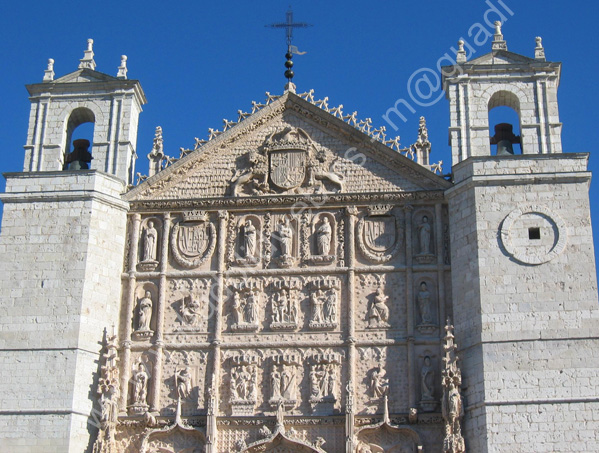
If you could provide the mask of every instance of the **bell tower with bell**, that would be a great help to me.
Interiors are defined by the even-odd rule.
[[[537,451],[541,444],[546,451],[565,451],[564,438],[578,435],[580,428],[573,425],[599,411],[599,382],[587,379],[599,366],[599,311],[588,193],[590,181],[587,153],[563,153],[557,96],[561,64],[546,60],[541,38],[535,38],[534,59],[508,51],[501,29],[501,23],[497,22],[491,52],[471,61],[467,60],[464,43],[460,42],[455,65],[443,68],[443,84],[450,106],[449,144],[452,150],[452,174],[454,186],[446,192],[449,205],[451,232],[453,321],[462,362],[463,392],[465,400],[464,436],[470,452],[513,451],[515,433],[521,434],[518,451]],[[501,123],[489,130],[489,111],[501,106],[511,108],[517,114],[519,125]],[[572,420],[571,427],[556,428],[552,421]],[[584,447],[584,439],[574,439],[583,443],[580,451],[594,449],[591,445]]]
[[[0,242],[0,289],[0,312],[12,314],[0,317],[0,360],[13,365],[0,372],[3,389],[0,395],[0,450],[15,452],[33,452],[52,451],[75,452],[91,451],[90,439],[99,426],[101,417],[92,385],[97,378],[102,333],[111,334],[111,326],[117,324],[128,205],[121,197],[134,174],[137,122],[145,97],[138,80],[127,80],[126,57],[122,57],[115,77],[97,71],[90,39],[77,70],[58,79],[54,79],[54,61],[50,60],[42,82],[27,86],[31,103],[23,172],[6,174],[6,193],[0,195],[4,205]],[[78,126],[92,123],[93,132],[89,138],[78,138]]]

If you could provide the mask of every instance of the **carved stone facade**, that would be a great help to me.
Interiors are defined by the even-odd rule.
[[[55,346],[76,365],[67,367],[72,376],[92,375],[99,367],[91,353],[114,322],[114,333],[105,338],[96,400],[87,398],[92,381],[72,388],[54,387],[99,413],[94,453],[133,452],[429,452],[498,451],[505,446],[490,420],[518,421],[509,414],[529,407],[586,404],[596,408],[597,395],[589,378],[598,366],[583,367],[578,345],[596,362],[597,299],[592,256],[580,246],[590,242],[586,192],[585,156],[552,154],[497,157],[468,152],[464,104],[480,86],[449,78],[445,81],[452,108],[453,181],[438,176],[428,161],[431,150],[425,119],[421,118],[417,142],[405,149],[371,124],[314,99],[312,91],[298,95],[290,87],[282,96],[271,96],[220,131],[211,130],[211,138],[173,160],[164,155],[161,130],[156,130],[149,177],[121,195],[124,185],[111,176],[89,171],[74,176],[26,174],[61,200],[40,210],[38,199],[18,190],[17,176],[9,178],[7,202],[20,202],[33,228],[40,228],[56,211],[69,238],[70,223],[88,221],[107,248],[89,252],[95,279],[75,271],[57,276],[62,283],[77,275],[72,287],[83,296],[77,329],[65,321],[66,341]],[[542,340],[547,336],[562,355],[577,354],[576,364],[548,390],[518,383],[543,380],[542,360],[559,369]],[[520,90],[521,70],[557,69],[502,50],[493,50],[511,70],[493,69],[505,79],[502,90]],[[84,181],[83,202],[73,218],[71,194],[61,199],[70,177]],[[485,80],[490,62],[485,56],[462,69]],[[558,381],[579,392],[579,399],[551,399],[549,390],[558,392]],[[8,229],[2,246],[16,257],[18,230]],[[56,273],[78,258],[66,253]],[[575,194],[579,207],[570,209],[562,202]],[[25,347],[12,336],[4,341],[15,350]],[[512,97],[483,91],[497,103]],[[540,431],[535,421],[519,428]],[[84,344],[79,345],[79,329],[85,329]],[[61,299],[47,311],[59,312]],[[41,348],[43,339],[26,337]],[[77,433],[91,445],[87,431]],[[525,439],[523,451],[535,451]],[[15,305],[5,297],[2,308]],[[557,419],[563,409],[550,409]],[[585,285],[573,277],[584,274]],[[560,196],[549,202],[551,190]],[[40,283],[27,281],[32,290]]]

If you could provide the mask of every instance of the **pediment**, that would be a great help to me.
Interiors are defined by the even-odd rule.
[[[512,64],[528,64],[537,63],[534,59],[518,54],[504,50],[496,50],[481,56],[468,62],[467,64],[475,66],[480,65],[495,65],[499,64],[503,65]]]
[[[119,81],[121,79],[90,69],[84,68],[65,75],[51,82],[55,84],[70,83],[93,82]]]
[[[278,99],[243,120],[170,166],[143,182],[125,195],[126,201],[179,200],[226,198],[233,199],[279,196],[297,196],[381,193],[399,193],[438,190],[443,190],[451,186],[449,182],[395,150],[372,138],[344,121],[294,94],[287,92]]]

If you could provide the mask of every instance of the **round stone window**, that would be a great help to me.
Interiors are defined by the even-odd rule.
[[[562,253],[565,248],[567,240],[566,228],[562,219],[544,206],[532,205],[513,210],[504,220],[500,228],[500,236],[503,245],[508,254],[521,263],[536,265],[546,263]]]

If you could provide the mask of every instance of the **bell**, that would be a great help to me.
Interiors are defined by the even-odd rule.
[[[502,123],[495,125],[495,135],[490,138],[490,144],[497,144],[497,150],[496,155],[514,155],[513,144],[516,143],[521,143],[520,136],[513,135],[513,126],[508,123]]]
[[[514,153],[512,142],[509,140],[501,140],[501,141],[497,143],[497,155],[513,155]]]
[[[89,169],[89,164],[93,158],[91,154],[88,150],[90,143],[87,139],[78,139],[73,141],[74,150],[66,156],[66,167],[70,170],[82,170]]]

